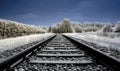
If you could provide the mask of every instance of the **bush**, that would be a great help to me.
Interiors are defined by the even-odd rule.
[[[112,29],[110,25],[106,25],[102,28],[102,32],[112,32]]]
[[[115,31],[116,32],[120,32],[120,21],[118,21],[116,25],[115,26],[114,32]]]
[[[85,32],[93,32],[101,30],[105,23],[106,25],[107,23],[93,22],[83,22],[85,23],[77,22],[72,22],[68,19],[64,18],[62,22],[60,22],[57,24],[49,28],[49,32],[58,33],[68,33],[79,32],[77,33],[82,32],[84,31]]]
[[[42,26],[43,27],[36,27],[38,26],[24,24],[13,21],[8,20],[0,19],[0,37],[2,38],[13,37],[25,35],[34,34],[41,33],[45,33],[46,32],[46,28]]]

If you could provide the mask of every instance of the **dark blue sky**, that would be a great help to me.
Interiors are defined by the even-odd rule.
[[[98,21],[99,22],[118,22],[116,21],[120,20],[120,0],[0,0],[0,18],[6,19],[13,20],[24,23],[29,24],[41,25],[45,25],[49,26],[54,24],[60,21],[64,18],[68,18],[72,20],[73,21],[87,22],[86,21],[94,22]]]

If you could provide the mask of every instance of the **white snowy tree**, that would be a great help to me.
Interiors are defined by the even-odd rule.
[[[79,32],[79,33],[83,31],[83,28],[78,24],[72,24],[72,26],[75,32]]]
[[[62,26],[61,24],[62,28],[61,26],[62,29],[60,29],[64,32],[62,33],[72,33],[73,32],[73,28],[71,24],[69,19],[64,18],[62,22]]]
[[[58,23],[55,25],[50,28],[52,28],[52,32],[57,33],[70,33],[74,32],[74,30],[71,24],[69,19],[64,18],[64,20],[63,21]]]

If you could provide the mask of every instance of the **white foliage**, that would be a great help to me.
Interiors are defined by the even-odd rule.
[[[53,26],[49,28],[49,32],[60,33],[67,33],[80,32],[93,32],[103,30],[103,28],[102,30],[103,26],[107,25],[105,24],[109,25],[111,23],[107,22],[109,23],[97,22],[75,22],[71,21],[68,19],[64,18],[62,21]],[[111,26],[112,26],[112,25],[111,24]],[[56,26],[56,27],[55,28],[55,26]],[[109,31],[110,31],[110,30],[109,29]]]
[[[118,21],[114,28],[115,33],[116,32],[120,32],[120,21]]]
[[[57,33],[70,33],[74,32],[73,28],[71,24],[70,20],[69,20],[65,18],[64,19],[62,22],[60,22],[57,24],[51,27],[52,32]]]
[[[102,29],[101,31],[104,32],[112,32],[112,29],[110,25],[105,25]]]
[[[42,26],[40,27],[34,26],[36,25],[29,25],[17,22],[8,20],[0,19],[0,37],[3,38],[12,37],[26,35],[38,33],[44,33],[48,30],[46,28]]]
[[[72,26],[75,32],[82,32],[83,30],[83,29],[80,25],[76,24],[72,24]]]

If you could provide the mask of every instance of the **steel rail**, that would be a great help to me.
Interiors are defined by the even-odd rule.
[[[9,70],[13,64],[14,65],[17,61],[22,60],[20,61],[24,60],[27,55],[33,52],[35,52],[33,51],[39,47],[39,46],[44,45],[44,43],[48,42],[49,41],[55,37],[57,35],[52,35],[54,36],[51,36],[45,39],[34,45],[33,45],[22,51],[9,57],[5,59],[0,60],[0,71],[9,71]]]
[[[87,53],[91,55],[97,60],[101,63],[105,65],[114,71],[120,71],[120,61],[117,59],[107,54],[105,54],[105,53],[94,48],[92,47],[94,46],[90,46],[82,42],[77,40],[74,38],[70,36],[62,35],[74,43],[83,48],[80,49],[84,49]]]

